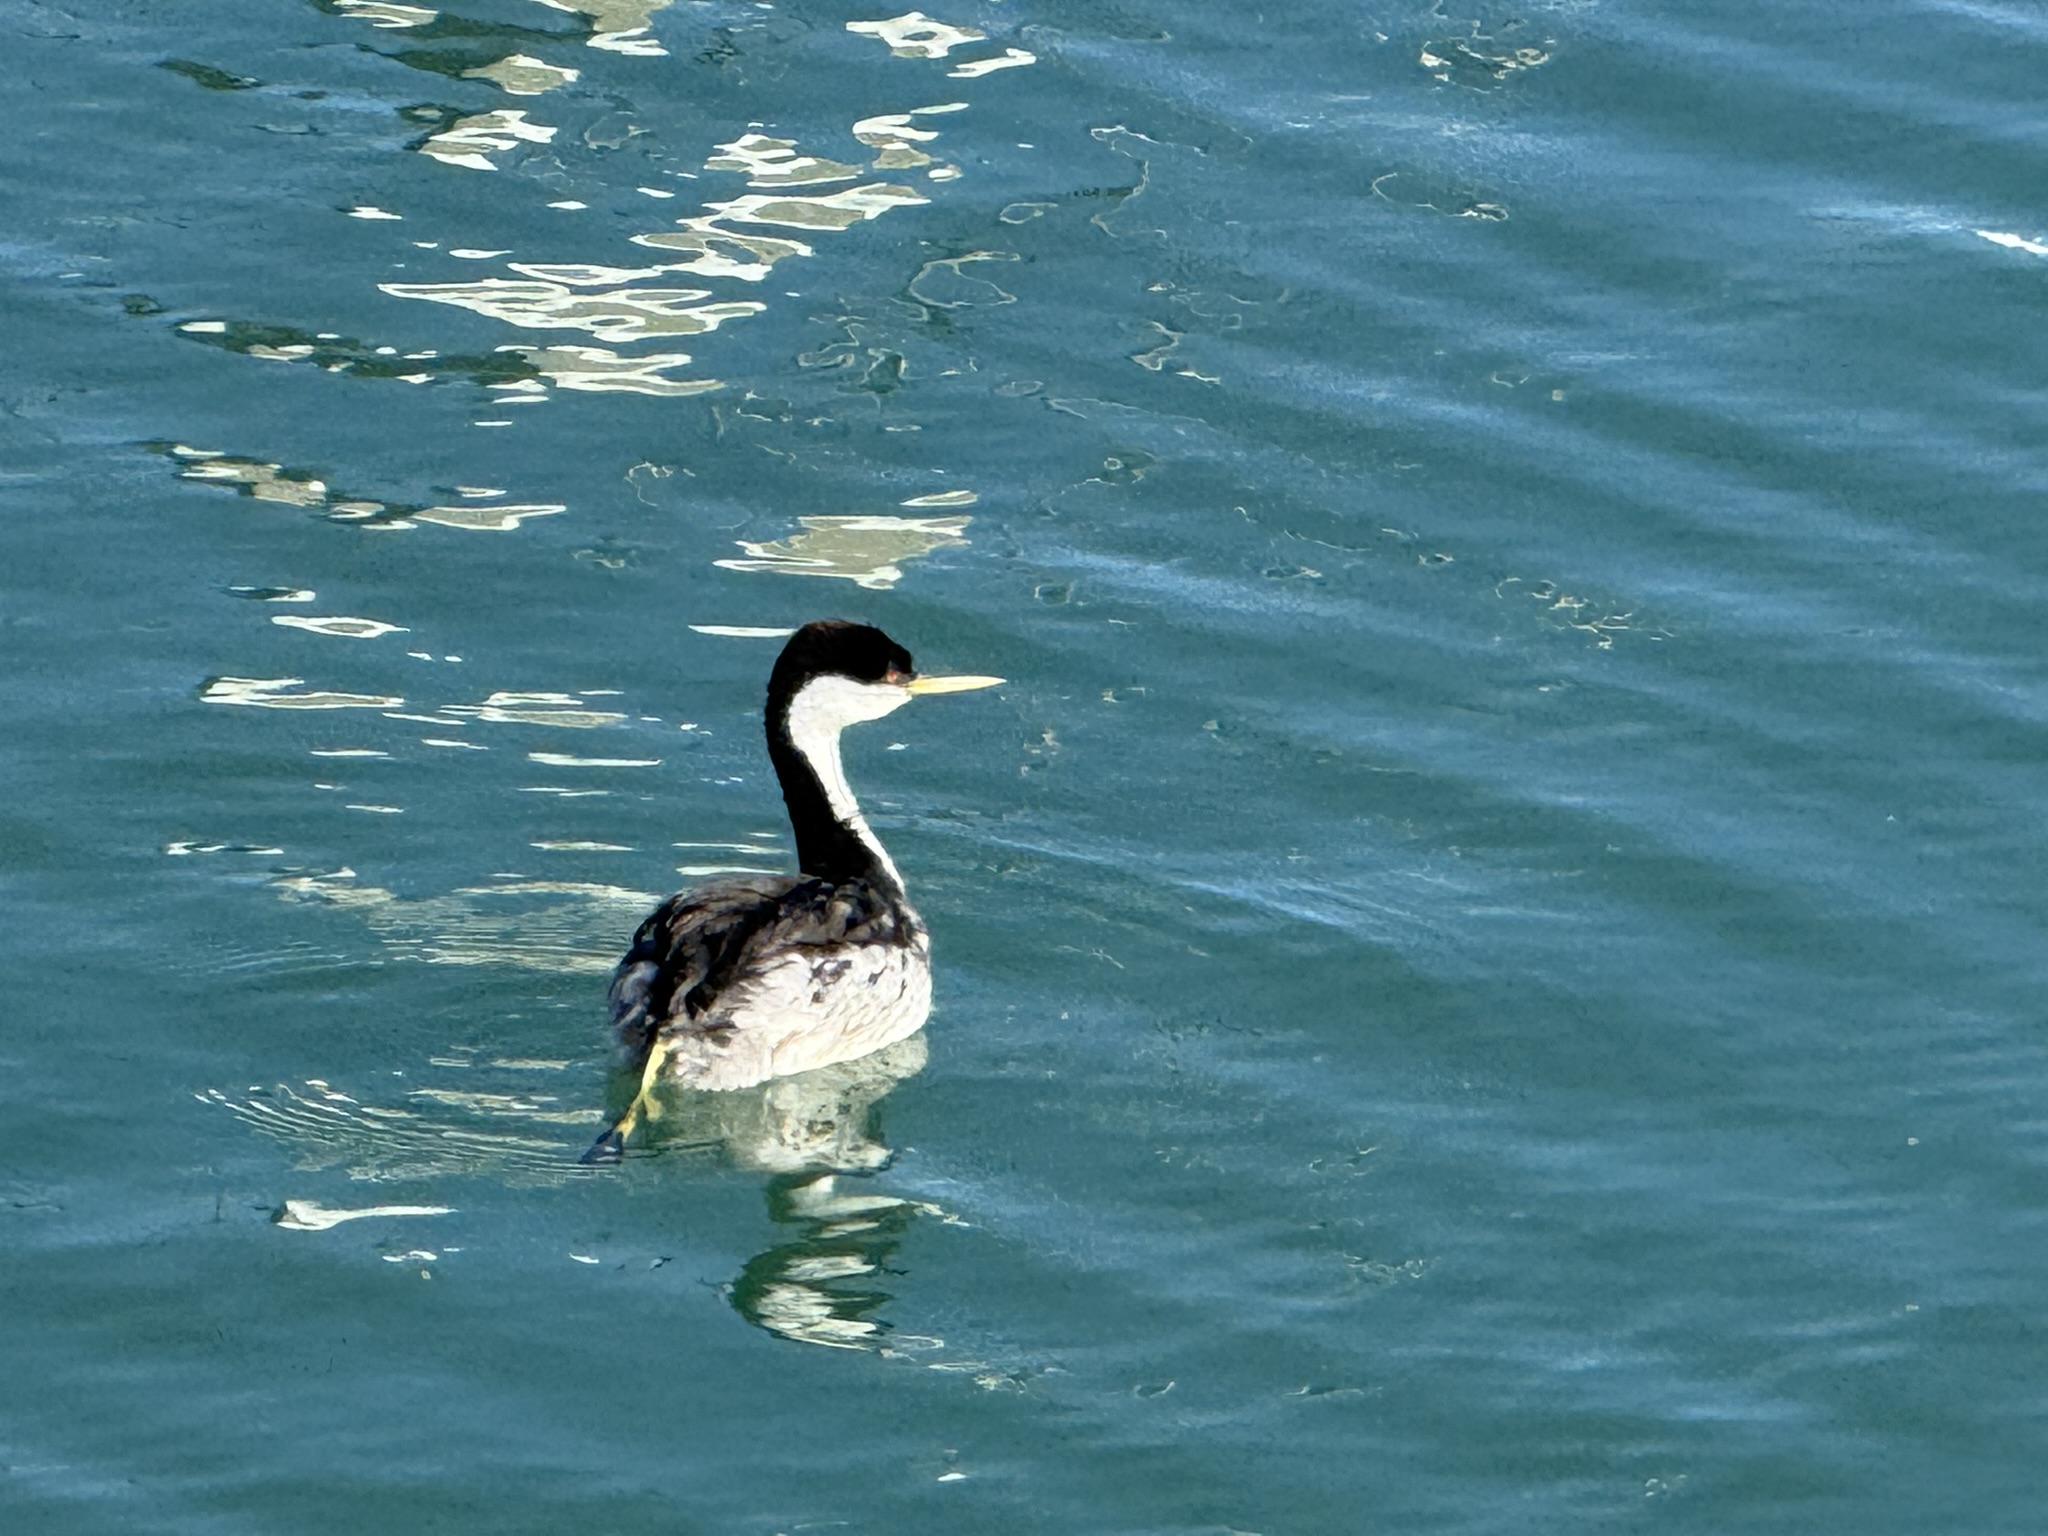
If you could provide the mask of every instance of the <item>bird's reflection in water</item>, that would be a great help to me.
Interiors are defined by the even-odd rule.
[[[826,1172],[776,1176],[767,1189],[770,1218],[801,1229],[801,1236],[765,1251],[747,1264],[729,1292],[733,1307],[751,1323],[777,1336],[797,1342],[839,1348],[878,1349],[888,1340],[888,1325],[873,1315],[893,1297],[876,1282],[915,1216],[926,1206],[878,1191],[842,1187],[839,1174]]]
[[[922,1031],[869,1056],[735,1092],[674,1092],[661,1095],[650,1150],[720,1149],[738,1165],[770,1173],[766,1194],[770,1220],[797,1233],[747,1262],[727,1294],[740,1315],[771,1334],[800,1343],[889,1353],[936,1347],[940,1341],[896,1334],[875,1314],[893,1298],[879,1282],[910,1226],[920,1215],[954,1220],[936,1206],[887,1193],[870,1182],[893,1156],[879,1131],[880,1103],[897,1084],[924,1068],[928,1047]],[[637,1085],[628,1078],[618,1085],[628,1097]]]

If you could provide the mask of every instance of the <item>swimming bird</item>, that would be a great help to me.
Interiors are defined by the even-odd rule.
[[[788,640],[770,675],[764,719],[768,749],[795,836],[798,874],[725,878],[672,896],[642,923],[611,981],[609,1004],[625,1070],[639,1072],[638,1089],[628,1107],[584,1156],[586,1163],[617,1159],[636,1124],[655,1113],[650,1097],[663,1076],[697,1089],[730,1090],[864,1056],[915,1033],[929,1014],[931,989],[928,930],[907,898],[900,873],[863,816],[843,771],[839,736],[847,726],[884,717],[918,696],[986,688],[1004,680],[986,676],[919,676],[906,649],[876,628],[839,619],[807,623]]]

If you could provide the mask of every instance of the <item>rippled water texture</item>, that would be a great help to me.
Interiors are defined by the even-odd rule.
[[[2048,1171],[2042,646],[2048,23],[2019,0],[1599,0],[1241,8],[1170,0],[935,0],[931,16],[838,0],[242,0],[7,4],[0,491],[5,1026],[0,1041],[0,1521],[9,1532],[1533,1532],[2035,1532],[2043,1503]],[[826,613],[881,623],[932,670],[1002,674],[1004,689],[928,701],[849,737],[849,771],[933,928],[938,1006],[929,1030],[876,1058],[745,1094],[676,1098],[621,1167],[580,1167],[608,1097],[604,975],[652,901],[707,873],[787,868],[791,845],[758,736],[759,695],[781,633]]]

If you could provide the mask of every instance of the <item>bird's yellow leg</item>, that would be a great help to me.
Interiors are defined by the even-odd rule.
[[[633,1105],[645,1120],[658,1120],[662,1114],[662,1107],[654,1091],[670,1053],[657,1042],[650,1047],[649,1057]]]
[[[661,1108],[654,1091],[669,1054],[657,1040],[651,1044],[638,1089],[626,1109],[584,1156],[584,1162],[612,1161],[623,1155],[624,1143],[642,1120],[652,1121],[660,1118]]]
[[[660,1119],[661,1108],[653,1093],[669,1053],[657,1042],[650,1046],[649,1053],[636,1094],[615,1128],[622,1141],[643,1119],[650,1121]]]

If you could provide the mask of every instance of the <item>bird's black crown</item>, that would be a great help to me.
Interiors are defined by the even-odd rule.
[[[779,655],[770,682],[770,695],[789,695],[811,678],[826,675],[842,675],[863,682],[903,681],[915,675],[911,654],[877,627],[836,619],[810,622],[795,632]]]

